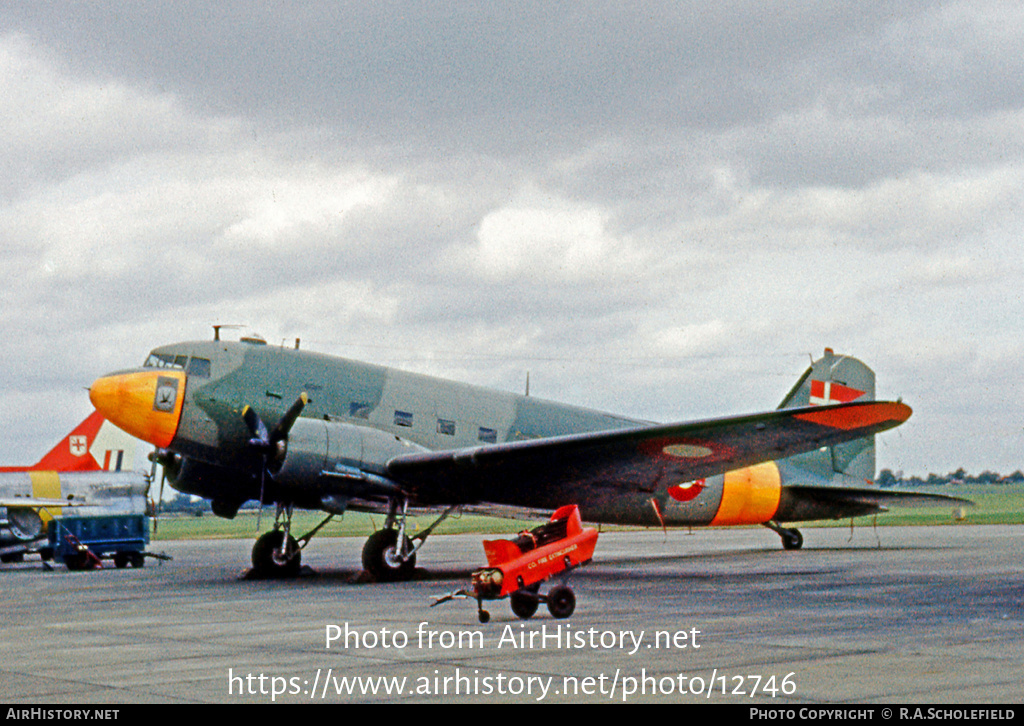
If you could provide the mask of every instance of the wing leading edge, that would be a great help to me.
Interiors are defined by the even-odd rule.
[[[59,507],[81,506],[86,503],[60,499],[55,499],[28,497],[13,497],[0,499],[0,507],[4,507],[12,509],[17,508],[36,508]]]
[[[561,486],[608,486],[630,491],[652,492],[665,487],[879,433],[903,423],[911,414],[911,408],[900,402],[857,402],[845,404],[787,409],[742,416],[562,436],[463,449],[402,455],[388,461],[386,472],[421,503],[492,501],[513,503],[517,499],[535,499],[539,492],[548,493]]]

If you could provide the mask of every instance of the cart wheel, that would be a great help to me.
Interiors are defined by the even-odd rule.
[[[144,567],[145,563],[145,558],[143,554],[139,552],[134,552],[129,555],[129,562],[133,568],[140,568]]]
[[[64,557],[64,563],[68,570],[75,571],[84,570],[89,562],[87,553],[79,552],[75,552]]]
[[[574,611],[576,602],[574,592],[569,586],[564,585],[560,585],[551,589],[547,596],[547,606],[552,616],[558,619],[564,619],[570,617]]]
[[[129,561],[127,553],[119,552],[114,555],[113,560],[116,568],[121,569],[127,567]]]
[[[480,623],[487,623],[490,619],[490,615],[488,611],[482,609],[478,611],[478,618]]]
[[[530,619],[536,612],[539,605],[539,600],[536,594],[523,590],[514,591],[510,596],[510,603],[513,613],[521,619]]]

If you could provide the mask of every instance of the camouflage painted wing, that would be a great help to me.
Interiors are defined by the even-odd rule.
[[[901,402],[857,402],[844,404],[787,409],[742,416],[562,436],[454,450],[401,455],[387,462],[387,473],[421,503],[538,500],[538,493],[565,487],[607,486],[645,492],[804,452],[879,433],[905,422],[912,410]]]

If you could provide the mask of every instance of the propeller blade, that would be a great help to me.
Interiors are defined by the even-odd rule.
[[[289,432],[299,417],[302,411],[309,401],[308,395],[303,392],[280,419],[272,432],[268,434],[266,426],[260,417],[251,406],[246,405],[242,412],[243,419],[252,436],[250,443],[260,447],[269,447],[286,439]]]
[[[242,412],[242,416],[252,436],[250,443],[256,446],[267,447],[271,442],[265,425],[259,416],[251,406],[246,405]]]
[[[282,440],[287,437],[288,433],[294,425],[309,400],[308,396],[304,391],[292,405],[280,420],[276,426],[270,438],[271,442],[276,442]]]
[[[157,500],[155,513],[154,516],[154,534],[157,530],[159,517],[162,507],[164,483],[166,479],[166,467],[161,467],[161,478],[159,488],[159,496]]]
[[[150,453],[147,458],[151,461],[151,468],[149,476],[149,484],[151,485],[155,479],[156,469],[160,451],[159,447],[155,447],[153,452]]]
[[[264,501],[266,478],[268,471],[272,474],[281,464],[286,452],[286,442],[288,434],[309,401],[308,393],[302,392],[297,399],[279,420],[272,433],[268,434],[266,426],[260,417],[251,406],[246,405],[242,412],[243,419],[251,434],[250,444],[260,449],[263,457],[263,464],[260,469],[260,492],[257,529],[259,532]]]

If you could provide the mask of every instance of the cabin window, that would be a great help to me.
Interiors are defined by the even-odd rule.
[[[485,443],[496,443],[497,439],[497,432],[493,429],[484,427],[480,427],[478,433],[478,440]]]
[[[394,425],[402,427],[413,427],[413,414],[410,412],[396,410],[394,416]]]
[[[363,419],[369,419],[372,408],[368,403],[360,402],[350,402],[349,414],[351,417]]]
[[[437,419],[437,433],[450,436],[454,436],[456,432],[456,425],[454,421],[442,419]]]

